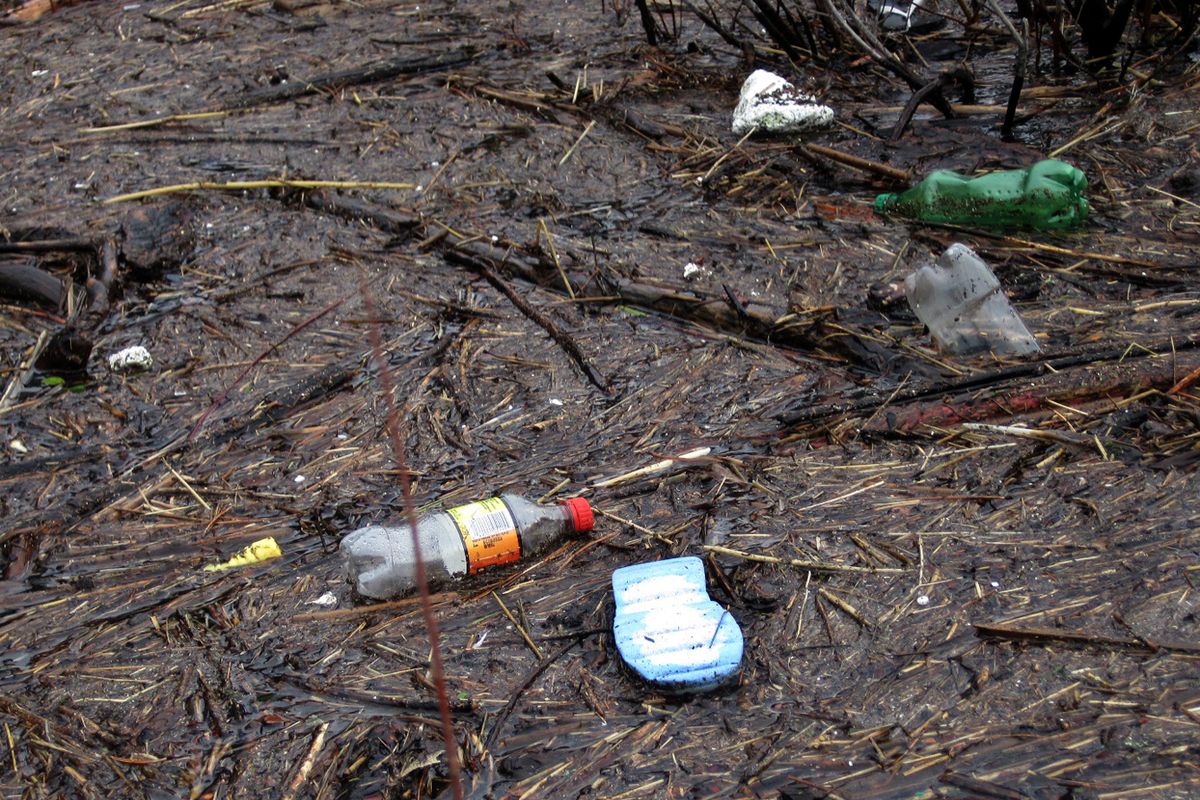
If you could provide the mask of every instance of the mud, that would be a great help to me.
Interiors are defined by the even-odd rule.
[[[670,36],[648,47],[635,8],[588,1],[367,3],[77,3],[0,32],[0,222],[9,252],[72,288],[57,304],[5,297],[0,305],[0,567],[0,792],[4,797],[419,798],[449,792],[425,627],[412,597],[378,608],[353,597],[339,565],[337,540],[359,525],[401,520],[405,509],[368,335],[381,333],[418,506],[453,504],[510,490],[536,499],[587,495],[599,511],[595,531],[519,568],[487,573],[434,594],[468,797],[1194,797],[1198,791],[1197,461],[1197,200],[1185,176],[1195,172],[1200,80],[1194,56],[1136,60],[1121,78],[1056,69],[1047,39],[1031,64],[1013,143],[999,137],[1015,48],[990,21],[915,38],[906,53],[931,76],[966,57],[978,78],[975,103],[951,121],[924,105],[897,145],[885,142],[912,91],[866,60],[822,42],[826,63],[806,63],[789,77],[837,110],[837,124],[811,142],[912,173],[1016,168],[1053,154],[1088,174],[1092,219],[1076,233],[994,232],[930,227],[874,216],[870,203],[899,182],[840,164],[783,138],[740,138],[728,130],[747,56],[672,3],[658,6]],[[623,668],[611,641],[611,570],[626,564],[684,554],[705,556],[712,597],[728,607],[747,635],[744,668],[735,686],[689,700],[655,695]],[[868,301],[956,240],[987,258],[1045,353],[1033,364],[940,355],[906,307]],[[661,474],[598,487],[593,484],[704,445],[714,453]],[[269,535],[284,555],[254,568],[203,572]],[[106,356],[137,344],[155,359],[149,372],[109,373]],[[84,367],[38,360],[56,338]],[[756,66],[790,69],[759,41]],[[107,243],[121,252],[103,298]],[[176,186],[140,200],[107,199]]]

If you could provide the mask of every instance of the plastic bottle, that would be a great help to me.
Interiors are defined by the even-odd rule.
[[[882,215],[895,215],[927,222],[995,227],[1027,227],[1045,229],[1060,229],[1073,227],[1085,221],[1090,207],[1083,194],[1088,182],[1081,171],[1064,162],[1052,159],[1039,161],[1030,168],[992,173],[973,178],[967,178],[948,170],[935,171],[918,184],[903,193],[878,195],[874,207]]]
[[[417,532],[428,581],[434,584],[492,567],[512,563],[537,552],[563,535],[591,530],[594,522],[593,511],[585,498],[574,498],[553,506],[542,506],[516,495],[504,494],[499,496],[423,516],[417,520]],[[376,599],[386,599],[416,589],[416,558],[409,526],[389,527],[372,525],[355,530],[342,540],[340,548],[349,576],[359,594]]]
[[[923,266],[904,280],[908,302],[942,350],[959,355],[967,355],[987,350],[998,354],[1021,355],[1039,352],[1040,346],[1012,307],[991,270],[970,248],[958,243],[951,245],[939,258],[937,263]]]

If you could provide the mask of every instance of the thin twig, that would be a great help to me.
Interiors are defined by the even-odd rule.
[[[708,463],[709,459],[704,458],[711,453],[711,447],[700,447],[675,456],[660,460],[652,464],[606,479],[598,481],[592,484],[592,488],[604,488],[664,472],[680,463],[686,467],[693,463]]]
[[[25,384],[49,338],[49,333],[43,330],[39,335],[29,357],[15,373],[0,399],[0,414],[4,413],[14,402],[19,391]]]
[[[454,733],[440,645],[439,627],[433,606],[418,530],[418,523],[412,491],[411,473],[407,465],[403,441],[399,428],[399,414],[395,399],[391,370],[384,355],[379,323],[368,326],[372,357],[379,372],[380,386],[386,410],[386,428],[399,474],[415,564],[415,575],[424,621],[429,639],[431,672],[437,698],[450,782],[454,800],[464,800],[458,746]],[[360,293],[369,319],[379,319],[373,296],[368,289],[365,271],[360,286]]]
[[[105,204],[109,204],[183,192],[207,190],[228,191],[274,188],[316,189],[325,188],[348,189],[386,189],[405,190],[417,188],[417,184],[409,183],[359,181],[271,179],[263,180],[216,182],[195,182],[170,185],[113,196],[101,201]]]
[[[573,338],[560,329],[556,324],[520,296],[513,287],[496,273],[484,260],[464,251],[450,250],[446,256],[459,259],[478,271],[484,278],[503,294],[527,317],[548,333],[551,337],[571,358],[592,384],[606,395],[612,394],[607,383],[593,366]]]
[[[223,391],[203,413],[190,431],[186,439],[189,443],[195,439],[204,423],[214,410],[223,403],[232,389],[239,384],[246,375],[285,342],[341,305],[345,301],[344,297],[331,303],[292,328],[285,336],[272,344],[245,367],[242,371]]]
[[[1191,655],[1200,653],[1200,646],[1183,642],[1165,642],[1158,640],[1152,642],[1124,639],[1098,634],[1067,630],[1035,627],[1020,627],[999,623],[972,623],[978,636],[983,637],[1028,641],[1039,643],[1060,642],[1066,644],[1101,647],[1107,649],[1115,649],[1145,651],[1165,650]]]
[[[314,765],[317,757],[324,743],[327,732],[330,726],[330,722],[323,722],[318,728],[308,752],[283,796],[283,800],[292,800],[306,780]]]
[[[525,626],[521,624],[504,603],[496,592],[492,590],[491,595],[497,604],[502,612],[514,626],[518,632],[539,660],[544,657],[540,649],[530,636]]]
[[[912,178],[912,171],[899,169],[882,163],[849,154],[827,147],[811,143],[803,143],[798,146],[803,151],[823,156],[829,159],[865,172],[872,173],[904,183],[910,182]]]
[[[722,555],[740,558],[749,561],[782,565],[818,572],[873,573],[902,573],[907,571],[901,568],[885,568],[881,567],[844,565],[800,559],[790,559],[736,550],[716,545],[703,545],[704,550]]]

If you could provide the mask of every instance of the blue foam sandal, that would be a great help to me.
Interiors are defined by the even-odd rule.
[[[697,557],[682,557],[620,568],[613,573],[612,582],[616,604],[614,634],[618,650],[629,667],[648,682],[659,688],[673,692],[694,693],[716,688],[736,674],[740,666],[743,650],[743,637],[740,627],[731,614],[708,596],[703,564]]]

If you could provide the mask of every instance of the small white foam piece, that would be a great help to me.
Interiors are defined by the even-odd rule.
[[[108,368],[114,372],[122,372],[140,370],[149,370],[153,363],[152,356],[145,347],[138,345],[126,348],[109,356],[108,361]]]
[[[326,592],[315,599],[307,601],[310,604],[314,604],[323,607],[329,608],[337,605],[338,599],[334,593],[330,592]]]
[[[832,122],[834,115],[832,108],[818,103],[812,96],[805,94],[784,78],[765,70],[755,70],[742,85],[738,104],[734,111],[732,129],[735,134],[743,134],[755,128],[770,132],[798,132],[826,126]]]

